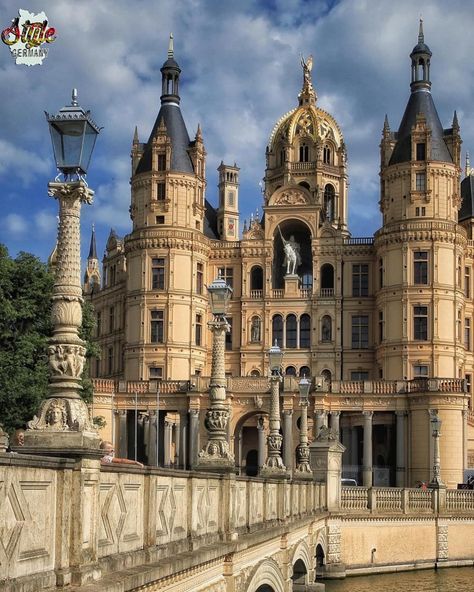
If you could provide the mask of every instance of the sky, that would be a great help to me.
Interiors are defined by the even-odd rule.
[[[160,107],[161,66],[166,59],[169,34],[174,34],[175,57],[182,70],[180,82],[181,108],[191,139],[200,123],[207,152],[207,199],[217,205],[217,168],[222,161],[240,166],[240,226],[263,203],[259,185],[265,170],[265,148],[276,120],[296,106],[302,82],[300,55],[313,55],[313,83],[318,95],[318,106],[331,113],[340,125],[348,149],[349,198],[349,226],[353,236],[370,236],[380,227],[379,198],[379,146],[385,113],[393,130],[398,129],[410,91],[410,52],[417,42],[419,17],[423,17],[425,40],[433,53],[431,64],[432,93],[443,127],[450,127],[456,109],[461,129],[463,163],[466,151],[474,152],[474,12],[466,0],[238,0],[80,0],[31,0],[20,3],[4,0],[0,4],[0,31],[9,26],[19,8],[46,13],[50,25],[56,29],[56,40],[49,45],[49,54],[41,65],[29,66],[16,64],[7,45],[0,41],[0,68],[3,91],[0,103],[0,242],[6,244],[12,255],[27,250],[46,260],[56,241],[57,203],[47,195],[47,183],[56,176],[49,133],[44,111],[55,113],[70,101],[72,87],[77,88],[79,102],[103,128],[98,138],[86,181],[95,192],[94,204],[82,207],[82,256],[87,256],[92,224],[96,227],[98,252],[101,259],[111,227],[122,237],[130,231],[130,147],[136,125],[142,142],[147,140]]]

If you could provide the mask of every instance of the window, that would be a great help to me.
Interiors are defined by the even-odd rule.
[[[116,282],[116,266],[114,265],[112,265],[110,269],[110,286],[114,286]]]
[[[465,267],[465,281],[464,290],[465,296],[466,298],[470,298],[471,290],[471,276],[470,269],[469,267]]]
[[[151,310],[151,332],[150,339],[151,343],[164,343],[164,311],[160,310]]]
[[[352,295],[358,297],[368,296],[369,267],[368,264],[353,264],[352,269]]]
[[[102,314],[99,310],[99,312],[97,312],[96,321],[96,332],[97,336],[100,336],[102,332]]]
[[[166,199],[166,184],[162,182],[158,182],[160,183],[157,183],[157,200],[162,201]]]
[[[324,205],[323,203],[324,208],[323,219],[324,219],[330,222],[334,220],[334,206],[335,190],[333,186],[327,183],[324,190]]]
[[[263,290],[263,269],[259,266],[255,266],[251,268],[250,277],[250,288],[253,292],[253,290]]]
[[[361,370],[357,370],[355,371],[351,371],[350,378],[351,381],[368,381],[369,379],[369,372],[367,371]]]
[[[303,314],[300,318],[300,339],[299,348],[310,348],[311,330],[311,322],[309,314]]]
[[[295,314],[291,314],[286,317],[286,348],[297,348],[297,323]]]
[[[229,287],[233,288],[233,268],[229,267],[220,267],[222,268],[218,268],[218,277],[219,277],[225,281]]]
[[[428,252],[424,251],[417,251],[413,253],[414,265],[414,284],[421,285],[428,285]]]
[[[285,161],[285,150],[283,149],[281,150],[280,151],[280,165],[281,167],[284,163]]]
[[[166,155],[164,154],[158,154],[158,171],[165,171],[166,169]]]
[[[369,333],[368,328],[368,316],[364,315],[352,316],[352,348],[357,349],[364,349],[368,348],[368,337]]]
[[[458,288],[461,288],[462,284],[462,262],[461,257],[458,258],[457,267],[457,284]]]
[[[428,365],[421,364],[417,364],[413,366],[413,377],[416,378],[424,378],[428,377],[429,372],[429,368]]]
[[[107,359],[107,370],[109,375],[113,373],[114,367],[113,369],[114,353],[113,346],[108,348]]]
[[[101,358],[97,357],[95,359],[95,378],[100,377],[100,359]]]
[[[272,346],[277,340],[278,345],[281,347],[283,343],[283,317],[280,315],[274,315],[272,319]]]
[[[470,394],[471,392],[472,379],[472,375],[470,374],[466,374],[465,377],[465,382],[466,392]],[[469,399],[469,408],[471,403]]]
[[[378,315],[379,331],[379,343],[381,343],[383,341],[384,337],[384,322],[383,311],[379,311]]]
[[[414,339],[426,341],[428,338],[428,306],[414,306]]]
[[[423,205],[422,207],[416,207],[415,210],[415,214],[417,217],[422,216],[426,216],[426,209]]]
[[[150,366],[149,369],[149,380],[162,380],[163,376],[163,369],[162,367]]]
[[[426,158],[426,144],[424,143],[417,143],[416,146],[416,160],[419,161],[424,161]]]
[[[309,378],[311,375],[310,368],[307,366],[301,366],[299,372],[299,376]]]
[[[379,259],[379,287],[380,289],[383,288],[384,284],[384,272],[383,259]]]
[[[324,264],[321,268],[321,296],[332,296],[334,292],[334,269],[332,265],[328,264]]]
[[[152,258],[152,289],[157,290],[165,290],[165,258]]]
[[[227,321],[229,325],[229,331],[225,333],[225,349],[228,350],[232,350],[232,318],[227,318]]]
[[[235,195],[233,191],[229,191],[228,194],[228,205],[232,207],[234,206],[234,199]]]
[[[290,376],[296,376],[296,368],[293,366],[288,366],[285,370],[285,375]]]
[[[114,331],[115,327],[115,307],[113,306],[111,306],[109,310],[109,330],[110,332]]]
[[[471,350],[471,318],[467,317],[466,319],[465,317],[464,334],[464,343],[465,347],[467,350]]]
[[[165,223],[165,216],[163,215],[158,215],[157,217],[156,215],[156,220],[155,220],[157,225],[160,225]]]
[[[196,314],[195,323],[195,340],[196,346],[201,346],[202,344],[202,315],[200,314]]]
[[[322,317],[321,324],[321,341],[324,342],[331,342],[332,340],[332,320],[330,316],[326,315]]]
[[[325,146],[323,150],[323,160],[324,164],[331,164],[331,150],[329,146]]]
[[[426,189],[426,174],[424,173],[416,173],[416,191],[425,191]]]
[[[462,339],[462,315],[461,310],[458,310],[457,317],[457,322],[456,320],[457,328],[457,332],[456,330],[457,335],[457,339],[460,343]]]
[[[203,263],[198,262],[197,264],[196,277],[196,290],[197,294],[202,294],[203,292]]]
[[[309,147],[303,144],[299,149],[299,161],[302,162],[308,162],[309,160]]]

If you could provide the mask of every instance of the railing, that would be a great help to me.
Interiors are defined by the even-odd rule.
[[[111,394],[115,392],[115,380],[107,379],[96,378],[92,380],[93,383],[94,393],[107,393]]]
[[[342,487],[341,492],[341,510],[364,510],[368,509],[368,488],[364,487]]]
[[[334,288],[321,288],[320,291],[320,296],[324,298],[325,297],[333,297],[334,295]]]
[[[341,510],[351,512],[367,512],[383,514],[390,513],[408,514],[429,513],[435,513],[437,490],[426,490],[409,488],[375,487],[370,488],[364,487],[341,487]],[[474,491],[448,490],[445,508],[441,508],[440,512],[455,510],[469,512],[474,512]]]
[[[392,511],[402,511],[403,508],[402,503],[402,489],[396,488],[390,488],[378,488],[373,490],[376,492],[376,498],[375,502],[377,510]]]
[[[301,289],[300,290],[300,297],[304,299],[309,298],[311,298],[312,294],[312,289],[310,288],[303,288]]]
[[[474,490],[447,490],[446,495],[446,509],[449,511],[474,511]]]
[[[347,245],[373,245],[374,241],[373,237],[356,237],[352,238],[348,238],[344,240],[344,244]]]
[[[250,298],[254,300],[258,300],[263,298],[263,290],[251,290],[250,293]]]
[[[432,492],[421,489],[408,489],[408,510],[417,511],[428,511],[432,510],[433,506],[432,501]]]
[[[293,171],[304,171],[311,170],[316,166],[316,162],[298,162],[294,163],[290,163],[290,170]]]
[[[275,298],[283,298],[284,296],[284,289],[273,289],[272,292],[272,297]]]

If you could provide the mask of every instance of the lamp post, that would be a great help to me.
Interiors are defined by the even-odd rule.
[[[226,400],[225,353],[225,335],[230,328],[225,316],[227,305],[231,297],[232,290],[223,279],[219,277],[208,286],[211,311],[214,319],[207,324],[213,334],[211,377],[209,388],[209,397],[210,407],[206,413],[205,425],[208,432],[208,442],[198,455],[197,468],[209,471],[230,472],[235,470],[235,464],[234,455],[230,452],[227,437],[227,426],[230,414]]]
[[[283,354],[275,339],[275,344],[270,348],[269,353],[271,396],[269,424],[270,432],[267,439],[268,449],[268,454],[267,459],[261,470],[261,476],[266,477],[286,477],[287,473],[286,468],[283,463],[281,452],[283,438],[280,433],[280,413],[279,388],[282,381],[281,370]]]
[[[52,314],[53,334],[48,347],[50,377],[48,387],[48,397],[42,402],[38,416],[28,423],[23,451],[27,452],[29,447],[36,448],[59,454],[65,451],[92,449],[97,452],[99,437],[91,422],[86,404],[80,396],[81,388],[80,382],[85,362],[85,343],[77,334],[82,321],[82,298],[80,254],[80,212],[82,203],[91,204],[94,193],[84,180],[97,136],[100,130],[90,117],[90,111],[84,111],[77,103],[77,89],[73,89],[71,105],[61,108],[57,115],[46,115],[50,131],[58,174],[54,182],[48,183],[48,195],[59,201],[59,224],[57,242],[57,258],[52,299]]]
[[[302,409],[300,425],[300,443],[297,449],[297,461],[296,475],[301,476],[312,476],[312,473],[309,462],[310,454],[308,443],[308,434],[307,411],[309,400],[310,382],[304,375],[299,384],[300,405]]]
[[[433,449],[433,477],[429,484],[430,488],[437,489],[445,487],[445,485],[441,479],[440,474],[440,459],[439,440],[441,433],[440,433],[442,422],[438,415],[437,410],[429,410],[430,419],[432,431],[432,435],[434,444]]]

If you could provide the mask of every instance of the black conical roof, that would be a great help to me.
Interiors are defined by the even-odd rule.
[[[411,93],[408,103],[397,134],[397,141],[390,160],[390,165],[411,161],[411,131],[416,122],[416,118],[418,114],[424,114],[427,126],[431,129],[431,153],[430,160],[449,162],[453,161],[443,137],[443,130],[431,93],[425,89],[421,89]]]
[[[92,229],[89,252],[88,259],[97,259],[96,239],[95,235],[95,231],[94,226]]]

